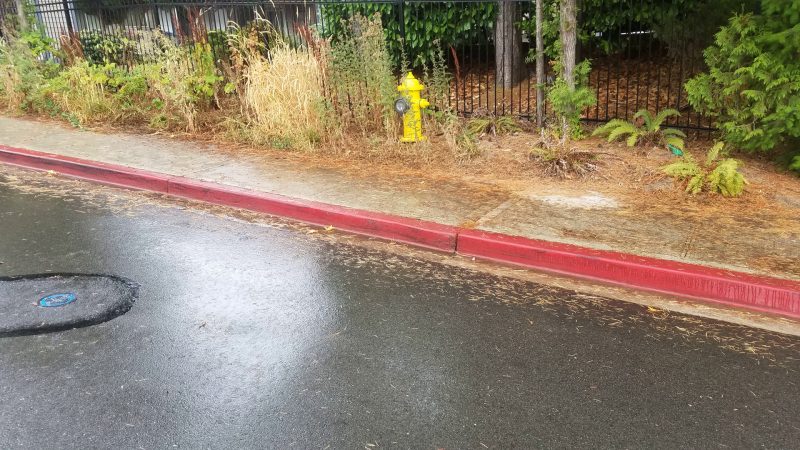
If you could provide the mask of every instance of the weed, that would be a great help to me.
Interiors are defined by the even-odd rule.
[[[516,119],[510,116],[493,116],[495,117],[475,118],[468,121],[466,128],[469,132],[478,137],[492,133],[493,136],[509,134],[522,131]]]
[[[138,66],[147,80],[153,95],[162,102],[161,113],[165,115],[169,123],[176,122],[181,124],[189,131],[195,131],[198,110],[218,103],[217,96],[222,89],[224,80],[216,68],[209,44],[198,43],[185,46],[176,46],[164,36],[164,50],[155,63]]]
[[[707,153],[705,162],[702,166],[690,155],[685,155],[682,160],[662,167],[665,174],[682,181],[686,181],[685,192],[696,194],[706,189],[711,192],[719,193],[726,197],[736,197],[741,195],[747,182],[738,170],[742,165],[740,161],[732,158],[719,158],[725,144],[718,141]]]
[[[4,102],[6,111],[29,110],[32,105],[40,102],[40,91],[48,79],[53,77],[58,69],[57,65],[50,61],[42,60],[41,56],[53,50],[52,41],[41,33],[38,29],[34,28],[17,36],[10,34],[4,38],[0,38],[0,97]]]
[[[478,137],[465,126],[465,122],[458,117],[453,111],[433,111],[429,114],[433,118],[430,125],[434,125],[437,132],[443,136],[449,148],[457,160],[470,160],[480,155],[480,150],[477,144]]]
[[[653,117],[649,111],[643,109],[634,114],[634,122],[629,122],[619,119],[615,119],[596,129],[591,135],[607,136],[608,143],[627,136],[626,143],[629,148],[639,144],[670,145],[682,150],[684,149],[684,139],[686,135],[680,130],[673,128],[662,128],[663,122],[669,117],[681,115],[678,111],[673,109],[666,109],[661,111]],[[640,126],[635,122],[641,122]]]
[[[573,176],[583,177],[599,170],[598,154],[590,151],[580,150],[569,145],[569,142],[558,138],[553,132],[549,132],[542,129],[540,138],[535,144],[530,154],[531,158],[541,166],[546,175],[567,179]]]
[[[104,66],[95,66],[84,60],[80,60],[59,73],[42,91],[45,96],[53,100],[64,117],[74,125],[80,125],[99,120],[116,121],[119,110],[107,88],[110,77],[109,73],[115,70],[115,66],[111,64]]]
[[[328,83],[333,105],[338,112],[345,126],[359,128],[363,134],[382,129],[388,137],[395,135],[396,119],[393,109],[393,104],[397,94],[396,87],[396,80],[393,74],[391,58],[387,50],[385,36],[379,13],[367,18],[357,14],[347,21],[347,32],[334,42],[330,43],[330,54],[324,58],[330,63],[327,69],[330,79]]]
[[[423,79],[426,89],[425,94],[431,105],[432,109],[440,111],[450,111],[450,106],[449,97],[452,78],[447,66],[444,49],[438,40],[432,43],[436,49],[432,54],[432,59],[423,66]],[[404,66],[400,73],[407,73],[411,70],[406,63],[403,63]]]

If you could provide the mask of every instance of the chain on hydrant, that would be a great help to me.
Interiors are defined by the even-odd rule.
[[[395,110],[403,116],[403,136],[400,142],[417,142],[426,140],[426,138],[422,133],[422,109],[427,108],[430,104],[427,99],[421,99],[421,91],[426,88],[409,71],[397,89],[403,96],[395,101]]]

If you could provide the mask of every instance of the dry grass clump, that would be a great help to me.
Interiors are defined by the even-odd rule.
[[[251,136],[258,141],[272,143],[284,142],[288,146],[300,148],[310,148],[320,141],[327,123],[325,101],[319,62],[311,53],[304,49],[293,49],[285,44],[280,44],[269,51],[269,59],[260,56],[251,60],[245,70],[244,101],[249,113],[250,129]]]
[[[530,157],[541,166],[546,175],[568,180],[574,176],[584,177],[599,170],[598,153],[577,148],[572,146],[569,139],[560,139],[551,132],[547,132],[543,129],[539,138],[530,153]]]
[[[314,48],[304,47],[294,48],[284,41],[268,21],[259,18],[244,28],[232,24],[228,34],[228,46],[230,53],[230,64],[224,69],[239,100],[243,121],[229,121],[229,128],[237,135],[251,142],[281,148],[311,149],[334,133],[333,118],[327,105],[324,87],[325,68]]]

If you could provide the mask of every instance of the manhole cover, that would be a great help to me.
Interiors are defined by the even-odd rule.
[[[12,277],[0,277],[0,337],[43,333],[98,324],[112,319],[127,312],[132,306],[138,295],[138,285],[127,279],[108,275],[62,274],[42,274]]]

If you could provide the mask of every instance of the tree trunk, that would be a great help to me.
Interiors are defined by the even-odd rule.
[[[517,18],[515,0],[499,0],[495,28],[495,51],[496,73],[496,84],[505,88],[512,88],[515,83],[519,81],[523,66],[521,34],[515,25]]]
[[[563,70],[562,77],[570,90],[575,90],[575,80],[574,71],[576,63],[577,21],[577,11],[576,0],[561,0],[560,11],[560,35],[562,47],[562,61]],[[562,118],[562,123],[563,133],[562,140],[566,141],[569,131],[569,124],[566,118]]]
[[[560,33],[562,49],[563,78],[571,90],[575,88],[574,70],[576,63],[576,55],[577,33],[576,0],[561,0],[560,19]]]
[[[536,123],[538,128],[542,128],[544,124],[544,113],[545,91],[544,92],[545,76],[544,46],[542,34],[542,6],[543,0],[536,0],[535,11],[535,30],[536,52]]]
[[[19,24],[19,31],[23,31],[27,30],[28,25],[27,20],[25,9],[25,5],[23,0],[15,0],[16,11],[18,16]]]

